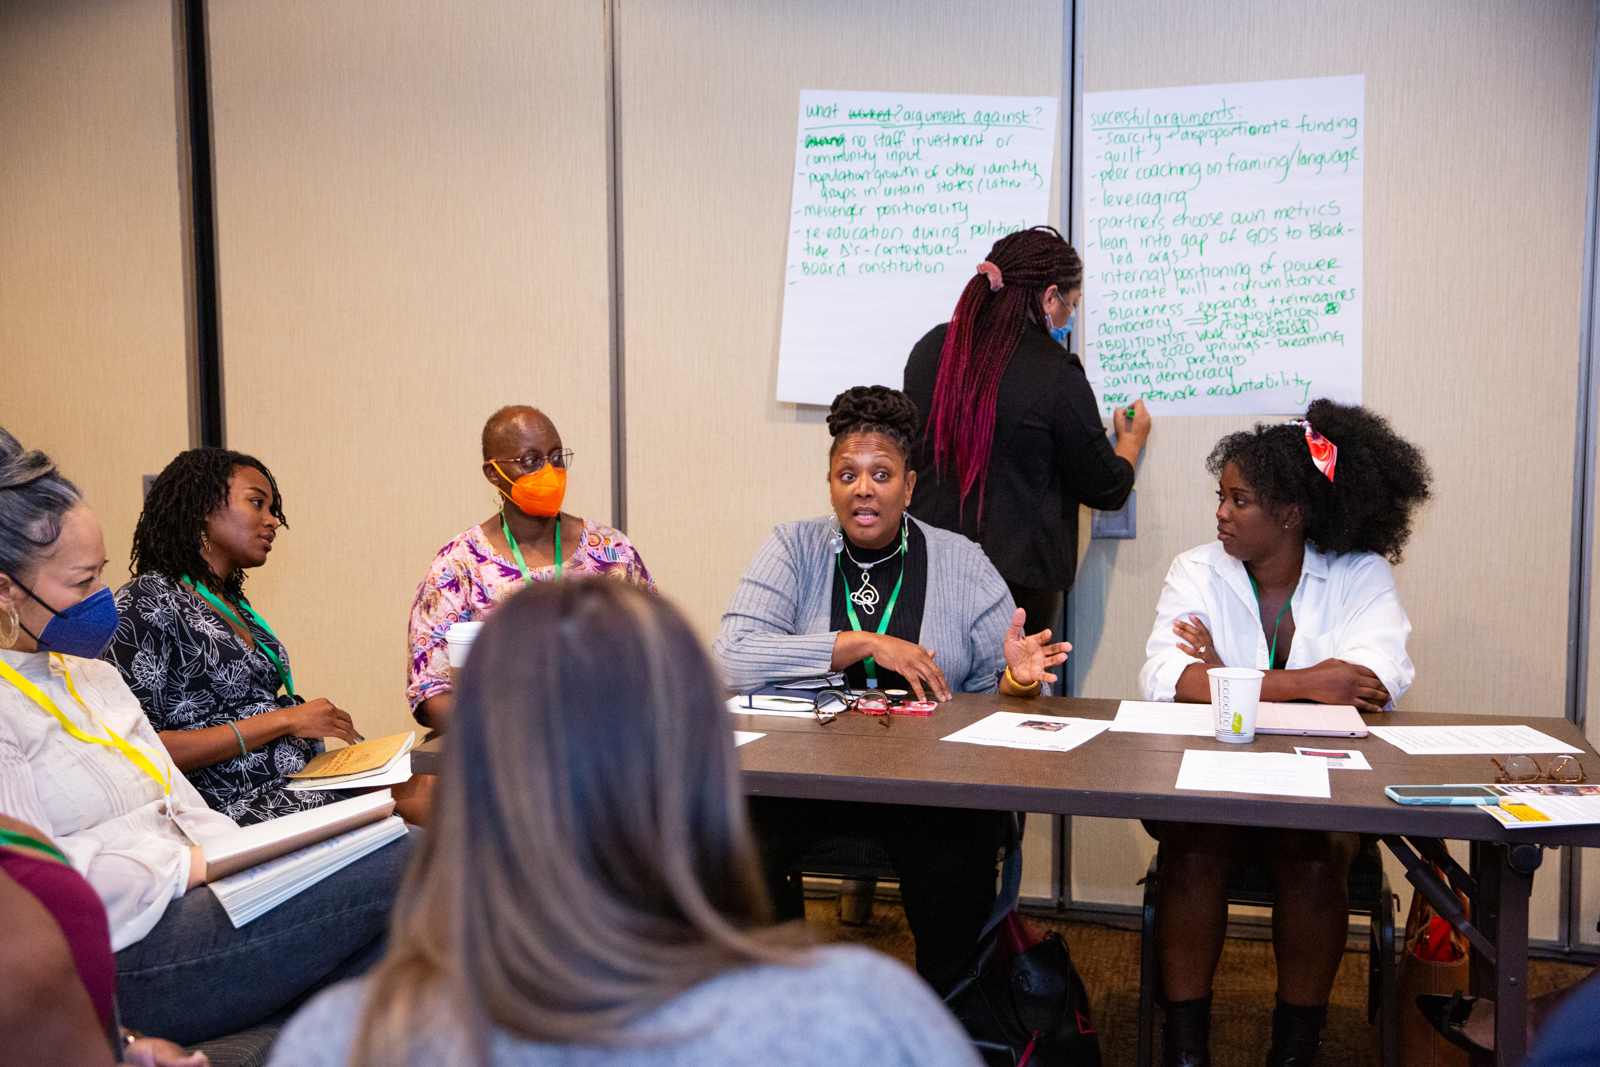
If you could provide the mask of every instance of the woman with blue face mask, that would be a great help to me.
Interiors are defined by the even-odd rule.
[[[25,451],[12,435],[0,428],[0,815],[38,829],[89,883],[105,907],[116,964],[118,1005],[123,1025],[190,1044],[245,1029],[335,978],[360,972],[380,955],[389,911],[411,849],[411,837],[392,842],[330,876],[239,929],[234,928],[211,890],[201,840],[237,829],[236,822],[210,808],[173,759],[115,666],[99,658],[118,627],[119,614],[102,577],[107,555],[101,527],[79,492],[41,451]]]
[[[1072,248],[1051,226],[1037,226],[997,240],[963,291],[949,323],[937,326],[915,345],[904,370],[904,388],[921,414],[911,465],[919,477],[909,511],[921,521],[962,534],[981,545],[1027,615],[1028,632],[1056,626],[1065,590],[1071,587],[1076,566],[1079,504],[1110,511],[1122,507],[1133,487],[1134,467],[1151,429],[1142,400],[1116,413],[1117,444],[1107,440],[1082,363],[1068,348],[1082,292],[1083,264]]]

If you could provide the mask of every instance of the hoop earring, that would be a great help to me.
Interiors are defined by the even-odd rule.
[[[4,619],[9,625],[9,630],[0,627],[0,647],[10,649],[14,647],[20,631],[20,623],[17,611],[13,608],[8,608],[5,614],[0,619]]]

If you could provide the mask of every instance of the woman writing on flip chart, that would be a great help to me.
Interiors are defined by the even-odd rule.
[[[637,550],[621,531],[561,511],[572,456],[551,420],[535,407],[508,406],[492,414],[482,430],[482,473],[496,493],[497,513],[467,530],[440,549],[418,589],[411,614],[408,695],[416,721],[442,731],[447,723],[451,700],[446,634],[453,623],[485,620],[499,603],[532,582],[570,577],[600,575],[635,584],[655,593],[656,587]]]
[[[834,399],[828,422],[833,439],[827,476],[833,515],[778,525],[744,574],[725,615],[713,651],[729,685],[743,691],[781,680],[843,671],[852,688],[905,689],[942,702],[958,691],[1034,697],[1053,676],[1048,669],[1065,660],[1069,645],[1050,643],[1050,630],[1024,636],[1022,610],[1015,607],[1001,577],[979,547],[965,538],[918,522],[903,513],[918,478],[907,466],[917,413],[905,394],[879,386],[852,388]],[[918,971],[942,994],[958,981],[994,899],[996,854],[1011,824],[1010,813],[753,797],[750,806],[770,891],[780,918],[803,918],[803,900],[784,872],[820,835],[853,833],[881,840],[901,879],[902,900],[916,941]]]
[[[1390,709],[1409,687],[1415,672],[1405,648],[1411,626],[1397,596],[1392,571],[1410,534],[1413,511],[1428,498],[1430,475],[1421,453],[1370,411],[1318,399],[1301,420],[1233,434],[1219,442],[1206,464],[1218,481],[1217,540],[1179,555],[1168,571],[1139,682],[1146,699],[1209,702],[1208,668],[1227,666],[1263,670],[1262,700],[1351,704],[1368,713]],[[1211,985],[1227,928],[1226,890],[1232,874],[1248,859],[1264,861],[1275,879],[1274,940],[1279,982],[1269,1066],[1306,1067],[1315,1055],[1348,925],[1347,873],[1361,843],[1354,833],[1260,829],[1169,822],[1146,825],[1161,843],[1156,927],[1166,1003],[1166,1065],[1207,1064]]]
[[[211,447],[186,451],[172,460],[153,482],[134,533],[131,567],[134,577],[115,594],[120,621],[107,654],[141,703],[174,760],[212,808],[245,825],[348,798],[339,791],[289,791],[286,775],[301,771],[316,753],[312,742],[329,736],[350,744],[361,740],[349,715],[326,698],[297,695],[288,652],[242,592],[246,571],[264,566],[285,519],[276,480],[260,460],[237,452]]]
[[[966,287],[948,323],[934,328],[913,348],[904,371],[904,388],[921,413],[912,465],[920,476],[910,509],[915,518],[978,541],[1003,577],[1030,630],[1054,625],[1077,568],[1078,505],[1108,510],[1123,507],[1134,485],[1135,465],[1152,427],[1141,400],[1116,412],[1117,444],[1109,443],[1080,360],[1065,347],[1081,296],[1083,264],[1071,246],[1052,227],[1038,226],[999,239]]]

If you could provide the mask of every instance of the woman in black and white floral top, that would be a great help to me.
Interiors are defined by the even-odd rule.
[[[315,752],[313,740],[333,736],[352,743],[360,739],[348,715],[325,698],[307,700],[295,693],[288,652],[242,594],[243,571],[263,564],[284,518],[275,480],[258,459],[215,447],[183,452],[155,479],[135,532],[132,568],[136,576],[115,594],[121,621],[105,657],[116,664],[176,762],[211,807],[241,824],[254,823],[346,798],[340,791],[287,791],[285,776],[303,769]]]

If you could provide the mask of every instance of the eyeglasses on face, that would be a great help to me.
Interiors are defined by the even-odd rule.
[[[1490,759],[1501,772],[1495,782],[1505,784],[1518,784],[1544,781],[1567,784],[1585,783],[1587,775],[1579,761],[1568,755],[1557,756],[1546,769],[1531,755],[1515,755],[1504,760]]]
[[[574,454],[572,450],[563,448],[554,450],[547,454],[533,450],[516,457],[507,459],[495,459],[490,462],[516,468],[523,475],[539,472],[547,463],[558,469],[567,469]]]
[[[876,717],[886,729],[890,724],[888,698],[881,693],[875,692],[857,694],[833,689],[825,689],[817,692],[813,699],[813,710],[818,722],[824,725],[831,723],[843,712],[851,711]]]

